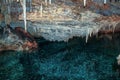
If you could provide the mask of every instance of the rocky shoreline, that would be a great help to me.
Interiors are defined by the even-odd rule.
[[[0,27],[0,51],[8,50],[21,51],[26,51],[33,50],[37,48],[37,44],[35,40],[29,33],[24,31],[25,30],[20,27],[17,27],[14,29],[8,25],[6,26],[3,28],[4,27]]]

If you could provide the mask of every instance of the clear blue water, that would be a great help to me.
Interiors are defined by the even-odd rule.
[[[96,37],[89,38],[88,43],[85,43],[85,39],[83,38],[74,38],[70,40],[68,41],[70,42],[50,42],[41,38],[35,40],[39,43],[39,47],[38,50],[35,51],[30,53],[28,52],[22,52],[8,51],[4,51],[0,53],[0,80],[120,80],[119,71],[120,71],[118,66],[116,65],[117,63],[116,58],[120,53],[120,36],[118,35],[111,35],[113,39],[110,40],[109,38],[104,36],[103,38],[94,38]]]

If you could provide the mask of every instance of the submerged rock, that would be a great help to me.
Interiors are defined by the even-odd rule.
[[[36,48],[37,48],[37,44],[33,37],[27,32],[23,31],[25,30],[20,27],[16,27],[15,29],[11,28],[8,24],[7,26],[3,28],[1,26],[0,29],[0,51],[7,50],[16,50],[21,51],[28,50],[26,51],[31,50],[32,50]]]

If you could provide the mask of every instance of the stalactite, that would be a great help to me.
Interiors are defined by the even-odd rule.
[[[107,2],[107,0],[104,0],[104,4],[108,3]]]
[[[47,0],[45,0],[45,4],[47,5]]]
[[[49,4],[51,4],[51,0],[49,0]]]
[[[84,0],[84,7],[86,7],[86,0]]]
[[[43,7],[41,3],[41,18],[43,15]]]
[[[16,1],[19,2],[19,0]]]
[[[30,12],[34,11],[32,9],[32,0],[30,0]]]
[[[88,27],[86,34],[86,44],[88,41],[89,33],[89,29]]]
[[[26,14],[26,0],[24,0],[21,2],[23,10],[23,15],[24,23],[25,31],[27,31],[27,27]]]
[[[8,14],[10,14],[11,10],[10,9],[11,5],[10,7],[10,3],[8,3],[7,8]]]

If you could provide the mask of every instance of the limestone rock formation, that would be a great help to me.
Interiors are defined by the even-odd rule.
[[[37,44],[34,39],[29,33],[25,32],[22,28],[18,27],[15,28],[17,29],[12,29],[8,24],[7,26],[3,28],[1,26],[0,29],[0,51],[7,50],[13,50],[17,51],[16,50],[21,51],[28,50],[26,51],[31,50],[32,50],[36,48],[37,48]]]

